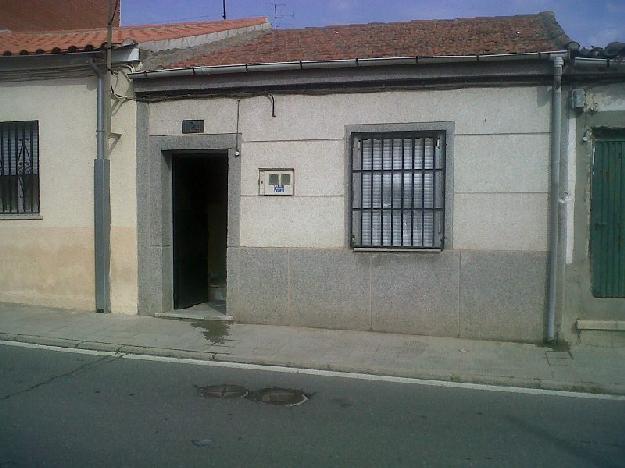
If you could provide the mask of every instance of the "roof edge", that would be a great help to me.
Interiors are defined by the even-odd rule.
[[[175,68],[149,71],[139,71],[129,74],[133,79],[150,79],[166,77],[204,75],[215,75],[233,73],[245,73],[259,71],[271,71],[302,70],[326,68],[351,68],[367,66],[402,65],[411,65],[445,63],[480,62],[531,60],[550,60],[553,56],[568,57],[568,50],[555,50],[528,53],[508,54],[469,55],[463,56],[428,56],[357,58],[323,61],[304,61],[232,64],[225,65],[190,67]]]

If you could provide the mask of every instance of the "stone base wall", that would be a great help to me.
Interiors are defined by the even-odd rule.
[[[358,330],[527,342],[542,342],[546,291],[547,253],[541,252],[448,250],[441,253],[383,253],[355,252],[349,249],[261,248],[232,247],[228,251],[228,310],[238,322]]]

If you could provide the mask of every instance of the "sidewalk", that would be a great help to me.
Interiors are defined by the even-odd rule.
[[[574,346],[568,351],[527,344],[418,336],[261,325],[232,324],[225,322],[195,322],[147,317],[97,314],[0,303],[0,341],[15,341],[134,354],[144,354],[219,361],[295,367],[405,377],[597,393],[625,394],[625,349]]]

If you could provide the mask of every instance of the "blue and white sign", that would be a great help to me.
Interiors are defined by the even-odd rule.
[[[293,169],[259,169],[259,194],[262,195],[288,196],[293,195],[294,171]]]

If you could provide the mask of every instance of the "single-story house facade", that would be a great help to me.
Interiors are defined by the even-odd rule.
[[[617,283],[624,274],[617,263],[593,263],[605,247],[612,257],[621,254],[617,240],[620,219],[613,215],[609,235],[592,236],[592,188],[603,182],[607,192],[619,191],[622,183],[611,180],[592,183],[598,151],[620,161],[618,128],[623,128],[623,69],[618,59],[586,57],[559,26],[552,14],[254,31],[252,34],[143,53],[133,69],[123,69],[130,82],[123,105],[133,109],[124,120],[111,119],[127,155],[117,157],[111,148],[110,294],[111,311],[146,315],[183,315],[205,303],[241,322],[422,334],[541,343],[554,340],[574,341],[583,326],[619,327],[625,301]],[[41,291],[41,282],[30,281],[23,265],[38,271],[36,257],[18,243],[48,251],[53,228],[30,234],[32,222],[42,222],[44,202],[64,213],[58,218],[85,224],[84,256],[64,263],[71,281],[56,284],[56,293],[72,297],[69,284],[93,284],[91,172],[81,172],[72,200],[84,198],[79,204],[85,215],[67,209],[51,193],[68,195],[71,164],[48,183],[49,199],[41,187],[42,220],[11,220],[11,236],[0,234],[1,255],[13,261],[10,269],[14,285],[27,280],[26,287],[0,288],[0,300],[32,303],[28,291]],[[44,294],[37,303],[92,309],[97,286],[81,289],[83,300],[52,303]],[[598,343],[615,343],[615,331],[595,330],[580,334]],[[616,197],[603,197],[606,210],[617,213]],[[75,238],[69,231],[58,232],[64,246]],[[66,117],[57,117],[69,136],[73,128]],[[53,256],[62,263],[73,250]]]

